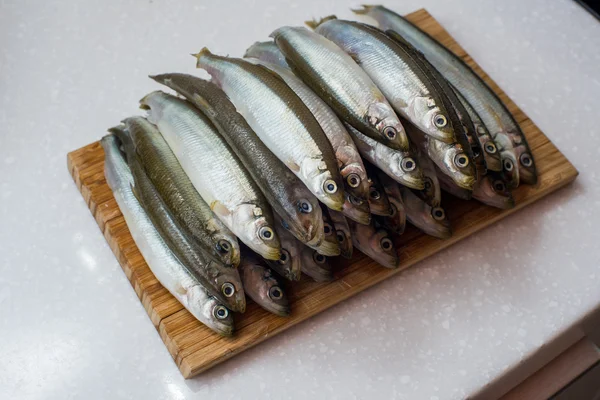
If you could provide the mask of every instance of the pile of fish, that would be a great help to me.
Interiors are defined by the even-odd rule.
[[[407,20],[382,6],[367,6],[354,12],[374,18],[379,27],[328,17],[304,27],[281,27],[272,33],[273,40],[252,45],[242,58],[215,55],[205,48],[195,55],[198,67],[209,73],[211,80],[175,73],[150,77],[177,94],[155,91],[140,100],[148,115],[127,118],[101,140],[106,154],[105,175],[137,245],[157,279],[200,321],[219,334],[230,335],[234,329],[232,312],[245,312],[247,295],[267,311],[284,316],[291,312],[282,280],[298,281],[303,273],[318,282],[331,280],[334,274],[328,257],[352,257],[354,247],[389,269],[400,264],[392,235],[402,235],[407,221],[427,234],[442,239],[451,236],[451,226],[441,203],[442,190],[462,199],[474,199],[497,208],[514,207],[511,191],[521,183],[535,184],[537,178],[533,158],[520,127],[493,91],[459,58]]]

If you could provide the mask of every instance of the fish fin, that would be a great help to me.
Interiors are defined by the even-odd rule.
[[[374,8],[378,6],[374,5],[364,5],[364,4],[360,6],[362,8],[357,8],[355,9],[351,8],[350,10],[354,13],[358,15],[366,15]]]
[[[211,210],[217,215],[222,216],[227,216],[231,213],[230,212],[224,205],[217,200],[214,200],[210,205]]]
[[[305,24],[312,29],[315,30],[317,27],[325,22],[332,20],[336,20],[338,18],[334,15],[330,15],[319,19],[313,19],[309,21],[305,21]]]
[[[130,187],[134,196],[141,205],[143,206],[143,203],[135,185],[132,183],[130,183]]]
[[[204,56],[209,56],[213,55],[207,47],[203,47],[198,53],[192,53],[191,55],[196,58],[197,62],[196,67],[198,68],[202,68],[201,63],[201,58]]]

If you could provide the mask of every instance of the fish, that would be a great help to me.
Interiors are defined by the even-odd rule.
[[[280,239],[281,245],[281,255],[279,260],[266,260],[267,264],[277,273],[287,279],[293,281],[298,281],[301,276],[301,258],[300,256],[303,243],[297,240],[284,226],[284,222],[277,214],[275,217],[275,229]],[[323,220],[321,215],[320,229],[323,230]]]
[[[371,215],[368,200],[362,200],[355,197],[348,193],[345,193],[345,199],[342,212],[347,217],[359,223],[368,225],[371,220]]]
[[[198,320],[212,330],[223,336],[232,336],[234,328],[233,317],[227,308],[214,297],[210,296],[197,279],[193,277],[185,267],[173,253],[154,226],[151,220],[134,194],[132,187],[134,180],[119,148],[120,144],[114,135],[108,135],[102,138],[101,143],[105,153],[105,176],[108,184],[112,191],[134,241],[152,272],[159,282]]]
[[[340,248],[341,256],[348,259],[352,259],[353,249],[351,235],[347,220],[343,213],[337,212],[339,211],[329,210],[328,212],[333,225],[336,232],[336,237]]]
[[[441,189],[435,164],[422,152],[418,152],[416,158],[423,172],[424,188],[423,190],[415,192],[420,198],[432,207],[436,207],[440,205],[441,201]]]
[[[344,182],[344,190],[356,198],[364,201],[368,200],[369,186],[366,171],[357,148],[344,125],[330,107],[303,82],[288,69],[256,59],[248,59],[252,62],[262,65],[277,74],[300,98],[315,117],[333,148],[339,169]]]
[[[247,49],[243,57],[246,58],[253,58],[261,60],[271,64],[274,64],[284,68],[290,68],[285,59],[285,58],[277,46],[274,41],[266,41],[264,42],[256,42]]]
[[[303,246],[301,254],[301,269],[303,273],[317,282],[327,282],[333,280],[333,270],[326,256],[321,254],[307,246]]]
[[[335,44],[322,36],[305,28],[284,26],[274,31],[271,35],[293,72],[299,77],[345,121],[369,137],[397,150],[409,151],[409,143],[400,120],[381,91],[353,59]]]
[[[400,189],[405,207],[407,221],[428,235],[442,239],[450,238],[452,234],[450,223],[443,208],[439,207],[431,207],[416,195],[408,188],[401,187]]]
[[[352,57],[355,62],[362,68],[379,88],[397,113],[411,122],[426,134],[438,140],[452,144],[455,140],[455,133],[443,101],[436,87],[432,84],[431,80],[415,61],[411,53],[379,29],[359,22],[342,20],[329,16],[320,21],[309,22],[317,33],[332,41]]]
[[[400,260],[395,246],[389,234],[385,229],[376,227],[374,223],[367,225],[362,225],[349,221],[349,225],[351,232],[354,247],[384,267],[393,269],[399,266]]]
[[[236,236],[214,214],[208,205],[196,190],[168,145],[156,127],[142,117],[132,117],[123,121],[130,135],[135,147],[138,158],[145,172],[178,224],[192,239],[196,243],[225,264],[238,266],[240,258],[240,247]]]
[[[377,175],[375,167],[369,166],[369,175],[370,187],[369,202],[371,213],[375,215],[384,216],[391,216],[393,212],[391,205],[383,186],[380,181]]]
[[[383,171],[389,176],[402,185],[418,190],[424,189],[423,173],[410,152],[404,152],[395,150],[380,143],[363,134],[346,123],[348,131],[352,137],[363,159],[371,163]]]
[[[493,91],[477,73],[472,70],[465,62],[422,30],[401,16],[382,6],[362,6],[364,8],[353,10],[357,15],[365,15],[377,21],[379,28],[387,32],[391,31],[397,33],[418,50],[423,53],[425,57],[442,75],[447,81],[459,91],[477,113],[489,131],[502,157],[503,171],[507,177],[510,188],[514,188],[521,182],[532,185],[537,183],[537,172],[531,150],[526,138],[519,125],[507,108]]]
[[[336,236],[336,231],[327,211],[323,208],[323,226],[325,235],[323,240],[319,245],[313,244],[307,244],[308,247],[312,248],[322,255],[329,256],[337,256],[341,254],[341,252]]]
[[[290,314],[290,307],[288,299],[282,286],[269,268],[261,263],[258,257],[249,252],[243,255],[239,267],[240,273],[247,295],[262,308],[276,315],[285,317]]]
[[[479,144],[479,146],[483,151],[483,155],[486,164],[487,170],[492,171],[501,172],[503,168],[500,153],[487,128],[477,113],[468,102],[456,88],[453,89],[457,97],[464,107],[471,119],[473,123],[475,131],[475,137]]]
[[[406,214],[400,190],[399,184],[381,171],[377,171],[377,175],[384,189],[390,203],[392,212],[390,216],[382,218],[382,225],[388,230],[400,236],[404,232],[406,223]]]
[[[407,132],[413,143],[433,161],[440,170],[442,174],[449,176],[458,186],[471,191],[476,181],[476,171],[470,158],[461,145],[455,142],[451,144],[445,143],[423,134],[418,129],[407,122],[405,125]]]
[[[501,209],[509,209],[515,207],[515,201],[502,173],[490,171],[475,184],[472,192],[458,187],[451,181],[447,179],[441,179],[440,182],[443,190],[462,200],[466,200],[475,199],[484,204]]]
[[[261,140],[308,188],[318,199],[330,208],[341,211],[344,200],[344,191],[341,177],[333,149],[317,120],[303,102],[281,78],[264,67],[242,59],[225,57],[212,54],[208,49],[204,48],[197,55],[197,67],[206,70],[211,76],[211,81],[225,92],[238,111],[246,120]]]
[[[156,125],[175,155],[197,191],[210,206],[215,215],[246,245],[265,258],[277,260],[280,256],[280,245],[279,240],[273,228],[273,220],[272,211],[264,196],[240,161],[206,116],[189,103],[183,100],[159,91],[155,91],[145,96],[140,102],[142,108],[148,111],[148,120]]]
[[[274,212],[284,219],[289,230],[301,242],[321,241],[323,236],[321,208],[317,199],[299,179],[267,148],[241,115],[237,111],[224,92],[211,82],[190,75],[170,73],[150,77],[156,81],[169,87],[183,96],[207,116],[246,168],[271,206]]]
[[[158,192],[144,171],[143,167],[139,161],[133,143],[126,127],[122,125],[108,130],[118,137],[125,152],[128,165],[134,180],[133,192],[167,245],[175,255],[188,270],[204,287],[211,294],[233,311],[238,312],[244,312],[246,307],[244,291],[239,273],[235,267],[226,265],[210,256],[180,228]],[[150,130],[154,128],[142,126],[151,124],[143,119],[128,120],[128,125],[134,129],[138,128]]]

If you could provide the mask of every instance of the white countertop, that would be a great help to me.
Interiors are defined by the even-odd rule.
[[[66,153],[100,138],[106,129],[137,110],[137,100],[158,86],[146,77],[149,73],[195,71],[190,53],[206,46],[219,53],[238,55],[252,42],[264,39],[275,27],[333,13],[350,18],[350,1],[323,2],[318,0],[225,2],[141,0],[117,1],[0,1],[0,339],[0,398],[38,399],[201,398],[303,398],[308,394],[321,398],[397,398],[438,399],[466,397],[543,351],[587,314],[600,307],[600,134],[600,24],[571,1],[457,1],[397,0],[385,4],[403,14],[425,6],[582,172],[576,183],[381,284],[191,380],[184,381],[109,248],[66,170]]]

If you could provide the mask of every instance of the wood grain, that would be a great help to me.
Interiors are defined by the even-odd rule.
[[[485,206],[473,201],[467,202],[449,198],[444,199],[444,204],[452,223],[454,234],[449,240],[441,241],[425,235],[410,227],[396,240],[401,259],[401,266],[396,271],[381,267],[358,252],[352,260],[336,260],[337,271],[333,283],[314,283],[305,278],[288,290],[292,306],[292,314],[287,318],[278,317],[260,309],[256,304],[249,302],[246,313],[236,316],[236,333],[234,338],[223,338],[213,333],[190,315],[155,278],[135,245],[104,177],[103,171],[104,153],[98,141],[68,154],[68,167],[91,212],[169,351],[184,377],[189,378],[202,372],[326,309],[407,268],[421,260],[492,224],[573,181],[578,173],[574,167],[527,117],[474,62],[437,22],[423,9],[408,15],[410,19],[468,62],[500,96],[520,124],[528,139],[541,177],[537,186],[521,186],[514,193],[517,205],[514,209],[502,211]]]

